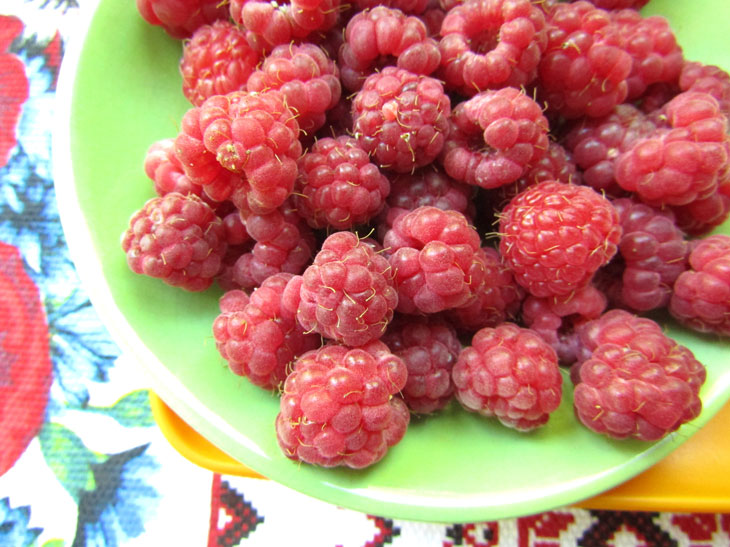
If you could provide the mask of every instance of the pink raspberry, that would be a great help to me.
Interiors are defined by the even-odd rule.
[[[277,389],[282,385],[290,371],[296,357],[320,346],[321,341],[318,335],[305,333],[292,313],[282,305],[282,293],[293,274],[279,273],[269,277],[246,298],[244,291],[236,290],[226,292],[220,300],[220,312],[213,324],[213,332],[217,348],[233,373],[246,377],[255,385],[268,390]]]
[[[131,270],[137,273],[160,279],[166,283],[190,291],[202,291],[208,288],[219,271],[227,246],[222,222],[211,207],[194,194],[183,195],[178,193],[171,193],[164,196],[150,199],[131,217],[128,228],[123,235],[121,245],[127,256],[127,262]]]
[[[679,87],[681,91],[695,91],[708,93],[714,97],[718,102],[720,109],[726,116],[730,117],[730,74],[722,68],[714,65],[708,65],[698,62],[693,62],[687,61],[683,66],[679,78]]]
[[[351,232],[335,232],[324,241],[312,264],[308,266],[301,277],[292,281],[292,292],[299,295],[297,318],[305,330],[318,332],[328,338],[350,346],[359,346],[380,338],[391,320],[398,301],[398,296],[392,281],[388,260],[362,242],[356,234]]]
[[[359,11],[376,8],[376,7],[381,5],[386,7],[398,9],[404,13],[407,14],[421,15],[426,11],[430,3],[430,0],[354,0],[355,8]]]
[[[445,82],[447,89],[470,96],[487,89],[506,87],[520,87],[530,84],[537,75],[537,66],[547,45],[547,31],[544,13],[529,0],[468,0],[447,12],[441,26],[439,47],[441,54],[441,63],[439,75]]]
[[[202,186],[193,184],[185,173],[182,165],[175,152],[175,144],[174,139],[163,139],[154,142],[147,150],[144,161],[144,172],[154,183],[155,192],[159,196],[163,196],[169,193],[175,192],[185,195],[191,193],[203,198],[204,194]]]
[[[416,16],[408,16],[398,9],[380,5],[354,14],[345,27],[345,41],[339,52],[339,64],[343,86],[351,91],[359,90],[368,76],[378,69],[391,65],[419,75],[431,75],[440,64],[440,55],[436,41],[429,37],[425,24]]]
[[[299,175],[295,200],[299,214],[314,228],[330,227],[339,230],[347,229],[357,225],[366,223],[380,212],[390,189],[390,183],[377,166],[371,162],[368,154],[359,144],[357,140],[346,135],[335,138],[325,138],[317,140],[310,150],[303,155],[299,162]]]
[[[707,197],[695,200],[688,205],[669,207],[675,217],[677,226],[689,236],[697,237],[704,235],[725,222],[730,214],[730,176],[723,174],[718,181],[718,188]]]
[[[704,366],[696,360],[691,351],[665,335],[660,325],[648,318],[641,318],[626,311],[616,309],[582,325],[579,332],[586,356],[570,370],[575,385],[573,401],[576,415],[582,424],[593,431],[615,438],[632,438],[648,441],[658,440],[700,414],[702,403],[698,393],[707,375]]]
[[[477,291],[484,281],[485,269],[481,254],[479,235],[463,214],[450,210],[445,212],[433,206],[423,206],[398,217],[383,239],[383,246],[390,255],[389,259],[398,293],[398,311],[403,313],[427,314],[467,305],[477,297]]]
[[[261,55],[249,46],[244,33],[234,25],[226,20],[219,20],[210,25],[206,25],[197,29],[190,40],[183,43],[183,52],[179,67],[182,78],[182,88],[184,96],[195,106],[199,106],[211,95],[224,95],[232,91],[245,90],[247,81],[250,75],[261,61]]]
[[[451,377],[451,370],[461,351],[462,347],[455,330],[445,321],[434,318],[414,318],[400,315],[388,328],[381,341],[385,343],[396,356],[402,359],[408,370],[407,381],[401,393],[404,400],[411,411],[420,414],[430,414],[445,407],[452,400],[453,388]]]
[[[586,1],[570,3],[557,3],[548,13],[548,45],[539,63],[538,76],[540,96],[547,102],[548,109],[567,118],[579,118],[584,116],[599,117],[609,114],[615,106],[624,102],[628,93],[628,78],[632,69],[632,58],[625,48],[616,25],[607,12]]]
[[[536,297],[566,296],[589,283],[597,269],[608,263],[616,253],[621,231],[617,212],[608,200],[589,187],[546,181],[530,187],[513,199],[502,212],[499,229],[501,235],[499,249],[504,260],[514,273],[516,281]]]
[[[247,90],[253,92],[263,92],[270,89],[278,89],[285,97],[286,105],[296,116],[300,129],[307,133],[314,132],[325,124],[326,112],[337,104],[341,95],[341,87],[339,79],[339,72],[335,64],[319,46],[309,43],[304,43],[299,45],[283,44],[275,47],[264,59],[260,67],[253,71],[247,82]]]
[[[446,172],[458,181],[488,189],[498,187],[515,181],[526,174],[529,169],[545,155],[548,148],[548,122],[537,103],[518,88],[507,87],[497,90],[484,91],[454,107],[451,119],[451,131],[439,159]]]
[[[465,409],[490,417],[495,417],[505,426],[522,431],[528,431],[546,424],[551,413],[558,409],[562,396],[562,379],[556,354],[552,347],[534,331],[506,322],[494,328],[484,328],[475,333],[469,346],[462,351],[452,371],[456,398]]]
[[[439,81],[430,77],[416,74],[402,68],[386,67],[382,71],[368,76],[352,101],[353,131],[360,144],[377,162],[380,166],[398,172],[410,172],[419,167],[432,163],[441,151],[448,133],[451,110],[450,101]]]
[[[683,324],[699,332],[717,333],[724,336],[730,336],[730,236],[723,234],[716,234],[696,241],[689,255],[689,268],[678,276],[674,284],[669,309],[672,316]]]
[[[329,344],[304,354],[295,362],[293,370],[285,381],[276,422],[277,439],[282,452],[290,459],[324,467],[344,466],[357,469],[367,467],[382,459],[390,448],[402,440],[411,417],[401,398],[394,397],[406,384],[407,368],[401,359],[392,354],[382,342],[374,341],[360,348]]]
[[[144,20],[149,24],[162,27],[171,37],[178,39],[189,38],[195,30],[204,25],[209,24],[227,17],[227,7],[218,0],[136,0],[137,9]]]

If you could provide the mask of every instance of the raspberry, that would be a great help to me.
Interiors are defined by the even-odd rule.
[[[189,38],[199,27],[227,17],[227,8],[217,0],[136,0],[136,5],[140,14],[147,23],[161,27],[172,37],[178,39]]]
[[[508,87],[502,89],[484,91],[454,107],[451,119],[451,131],[439,160],[448,174],[459,181],[489,189],[514,182],[527,173],[528,169],[544,156],[548,148],[548,122],[538,104],[519,89]]]
[[[310,43],[304,43],[299,45],[288,44],[276,46],[264,59],[262,65],[252,73],[247,82],[247,90],[253,92],[261,92],[271,89],[279,89],[286,99],[286,105],[296,116],[300,129],[307,133],[315,131],[324,125],[326,118],[326,112],[337,104],[341,95],[341,87],[339,79],[339,72],[335,64],[320,47]]]
[[[556,354],[552,347],[532,330],[522,328],[513,323],[506,322],[494,328],[484,328],[475,333],[470,346],[464,348],[452,370],[456,398],[466,410],[477,412],[485,416],[494,416],[505,426],[522,431],[529,431],[547,423],[550,414],[558,408],[562,397],[562,379]]]
[[[628,198],[622,198],[611,201],[618,213],[622,232],[615,261],[619,262],[621,270],[617,273],[611,270],[607,280],[614,288],[608,291],[619,299],[611,303],[640,313],[668,305],[674,283],[677,278],[687,267],[687,258],[689,251],[689,245],[683,233],[677,228],[671,211],[657,210]]]
[[[220,301],[220,313],[213,323],[213,332],[217,349],[228,364],[231,371],[235,374],[247,377],[253,384],[268,390],[279,388],[286,378],[295,359],[301,355],[320,346],[321,340],[317,334],[305,334],[294,315],[281,305],[282,294],[292,274],[278,273],[269,277],[246,298],[242,290],[227,291]]]
[[[312,263],[303,273],[300,283],[297,318],[306,331],[317,331],[324,336],[350,346],[360,346],[381,337],[391,319],[399,298],[391,279],[387,260],[366,244],[362,243],[357,235],[351,232],[337,232],[327,237]]]
[[[339,230],[366,223],[380,212],[390,189],[390,183],[377,166],[371,162],[367,152],[360,146],[357,140],[346,135],[335,138],[323,138],[315,142],[310,151],[306,152],[299,161],[299,176],[295,200],[299,214],[314,228],[330,227]]]
[[[442,150],[448,132],[451,113],[450,101],[438,80],[395,67],[386,67],[381,71],[367,77],[352,103],[353,131],[360,144],[377,162],[380,166],[398,172],[410,172],[419,167],[432,163]]]
[[[611,310],[599,318],[581,325],[579,332],[587,357],[571,368],[571,376],[575,384],[574,395],[574,410],[581,423],[591,430],[615,438],[632,438],[648,441],[658,440],[700,414],[702,403],[697,393],[707,377],[705,369],[694,357],[691,351],[665,335],[658,324],[647,318],[641,318],[623,310]]]
[[[399,68],[421,75],[430,75],[438,68],[441,58],[436,41],[428,36],[428,31],[424,23],[416,16],[408,16],[398,9],[380,6],[358,12],[348,21],[345,30],[345,42],[339,50],[339,64],[343,86],[351,91],[358,91],[367,77],[376,70],[394,64]]]
[[[632,68],[632,58],[624,48],[617,26],[611,19],[609,13],[596,7],[586,0],[572,3],[557,3],[548,13],[548,44],[538,66],[538,86],[541,97],[546,101],[548,109],[567,118],[579,118],[584,116],[601,117],[610,113],[615,106],[624,102],[628,93],[628,78]]]
[[[406,14],[410,14],[419,15],[425,12],[430,3],[430,0],[355,0],[354,4],[357,10],[361,11],[363,10],[375,8],[380,5],[397,9]]]
[[[223,224],[210,206],[193,194],[170,193],[164,196],[150,199],[131,217],[128,228],[123,235],[121,245],[127,256],[127,262],[131,270],[136,273],[162,279],[165,283],[191,291],[202,291],[208,288],[219,271],[227,246]]]
[[[730,177],[724,174],[718,182],[718,188],[706,198],[698,199],[684,206],[677,206],[668,208],[675,214],[677,226],[689,236],[701,236],[706,234],[716,227],[725,222],[730,214]]]
[[[479,235],[464,215],[455,211],[443,211],[433,206],[423,206],[398,217],[383,239],[383,246],[390,255],[389,259],[398,293],[398,311],[403,313],[420,314],[434,313],[448,309],[467,305],[478,296],[477,290],[483,283],[485,272],[484,264],[481,259]]]
[[[699,332],[718,333],[725,336],[730,335],[730,237],[723,234],[716,234],[696,242],[689,255],[689,269],[678,276],[674,284],[669,309],[672,316],[683,324]]]
[[[428,414],[444,408],[453,396],[453,385],[451,379],[451,370],[461,351],[462,347],[455,330],[444,321],[433,318],[413,318],[400,315],[389,327],[381,339],[397,357],[402,359],[408,370],[407,381],[401,393],[409,409],[417,414]]]
[[[607,10],[621,10],[631,8],[638,10],[647,4],[650,0],[591,0],[591,3],[600,8]]]
[[[691,62],[687,61],[683,66],[679,78],[679,87],[681,91],[695,91],[708,93],[714,97],[718,102],[720,109],[726,116],[730,117],[730,75],[722,68],[712,65],[705,65],[699,62]]]
[[[185,195],[191,193],[203,198],[204,194],[202,187],[192,183],[185,173],[182,165],[175,153],[175,144],[174,139],[162,139],[153,143],[148,149],[144,161],[144,169],[146,174],[154,183],[154,188],[157,195],[162,196],[174,192]]]
[[[383,458],[391,447],[404,436],[410,417],[401,400],[393,395],[399,392],[406,383],[407,369],[402,360],[391,353],[383,343],[374,341],[361,348],[350,348],[340,345],[330,344],[304,354],[295,363],[293,370],[285,382],[276,423],[277,440],[283,453],[291,459],[323,467],[344,466],[358,469],[370,466]]]
[[[502,212],[499,229],[501,235],[499,249],[504,260],[514,273],[516,281],[536,297],[566,296],[589,283],[597,269],[606,264],[616,253],[621,231],[617,212],[608,200],[589,187],[546,181],[530,187],[513,199]]]
[[[470,96],[487,89],[505,87],[520,87],[531,83],[537,75],[537,67],[547,43],[547,33],[544,13],[529,0],[469,0],[448,11],[442,23],[440,33],[442,37],[439,43],[441,55],[440,77],[445,81],[446,88]]]
[[[522,307],[522,318],[525,325],[536,332],[553,347],[558,356],[560,363],[569,365],[576,361],[580,344],[575,330],[576,326],[586,321],[598,318],[605,310],[607,306],[607,300],[605,295],[593,285],[587,285],[566,296],[557,296],[542,298],[528,296],[524,301]]]

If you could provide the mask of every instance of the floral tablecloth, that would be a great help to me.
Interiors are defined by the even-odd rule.
[[[355,512],[312,499],[269,481],[217,474],[189,462],[169,445],[152,417],[144,377],[112,341],[80,285],[66,247],[55,199],[51,165],[51,142],[56,82],[65,47],[86,7],[83,0],[1,0],[0,21],[0,546],[184,546],[285,545],[335,547],[416,546],[486,546],[507,545],[551,547],[567,545],[697,546],[730,545],[730,515],[590,511],[568,508],[526,517],[489,522],[450,525],[394,520]]]

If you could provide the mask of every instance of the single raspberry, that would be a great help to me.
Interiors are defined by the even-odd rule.
[[[616,24],[612,22],[610,14],[585,0],[572,3],[557,3],[548,13],[548,44],[538,66],[538,87],[541,98],[545,100],[550,111],[568,118],[579,118],[584,116],[601,117],[610,113],[615,106],[624,102],[628,93],[628,78],[632,68],[632,57],[625,49]]]
[[[536,297],[566,296],[589,283],[598,268],[608,263],[616,253],[621,231],[617,212],[608,200],[589,187],[546,181],[530,187],[513,199],[502,212],[499,229],[501,235],[499,249],[504,260],[514,273],[516,281]]]
[[[723,234],[716,234],[696,241],[689,255],[689,269],[678,276],[674,284],[669,309],[672,316],[683,324],[699,332],[719,333],[724,336],[730,336],[730,236]]]
[[[434,313],[452,308],[464,306],[477,297],[477,291],[484,281],[485,269],[481,254],[479,235],[463,214],[453,210],[446,211],[430,206],[422,206],[397,218],[392,229],[385,234],[383,245],[389,255],[389,260],[398,294],[398,311],[403,313],[422,314]]]
[[[651,135],[636,141],[615,160],[615,179],[624,190],[636,193],[641,200],[653,206],[674,205],[686,205],[698,199],[704,199],[716,191],[721,178],[727,175],[730,164],[730,138],[727,134],[729,120],[720,112],[718,102],[708,93],[688,91],[678,95],[663,107],[659,120],[666,120],[667,128],[659,128]]]
[[[185,173],[182,165],[175,152],[175,139],[161,139],[151,144],[146,153],[143,166],[145,173],[154,183],[154,190],[158,196],[163,196],[169,193],[175,192],[185,195],[191,193],[203,198],[204,194],[202,186],[193,184]]]
[[[321,138],[302,157],[299,162],[299,175],[294,198],[299,214],[314,228],[330,227],[339,230],[347,229],[357,225],[367,223],[381,211],[390,190],[390,183],[377,166],[371,162],[368,154],[359,144],[357,140],[346,135],[335,138]]]
[[[665,335],[660,325],[647,318],[642,318],[623,310],[610,310],[600,317],[581,326],[579,332],[586,356],[571,369],[571,377],[576,385],[574,391],[574,410],[581,423],[591,430],[615,438],[633,438],[648,441],[658,440],[699,415],[703,404],[697,393],[707,377],[705,368],[694,356],[690,350]]]
[[[305,334],[294,315],[281,305],[282,294],[292,274],[280,273],[269,277],[247,297],[242,290],[227,291],[220,299],[220,313],[213,322],[213,333],[217,349],[233,373],[246,377],[255,385],[267,390],[278,389],[283,383],[290,372],[294,361],[297,357],[320,346],[321,340],[317,334]]]
[[[392,354],[382,342],[374,341],[360,348],[329,344],[304,354],[295,363],[293,370],[285,382],[276,423],[277,440],[284,454],[294,460],[325,467],[344,466],[358,469],[370,466],[383,458],[390,447],[401,440],[406,431],[410,417],[401,399],[394,397],[405,385],[408,370],[401,359]]]
[[[357,235],[351,232],[335,232],[324,241],[312,264],[303,273],[300,283],[297,318],[306,331],[317,331],[324,336],[351,346],[360,346],[381,337],[392,317],[398,300],[398,295],[391,279],[390,267],[387,260],[368,245],[362,243]]]
[[[679,78],[679,89],[682,91],[696,91],[708,93],[714,97],[718,102],[720,109],[726,116],[730,117],[730,74],[722,68],[714,65],[708,65],[698,62],[693,62],[687,61],[683,66]]]
[[[414,318],[406,316],[399,316],[391,324],[381,339],[397,357],[402,359],[408,370],[408,377],[401,394],[408,407],[413,413],[428,414],[444,408],[451,400],[453,393],[453,385],[451,379],[451,370],[461,351],[462,347],[455,330],[445,321],[434,318]]]
[[[227,20],[219,20],[209,25],[205,25],[197,29],[190,40],[183,43],[183,52],[179,67],[182,78],[182,91],[186,98],[195,106],[199,106],[211,95],[224,95],[232,91],[245,90],[248,78],[262,59],[260,53],[252,49],[246,40],[245,33]]]
[[[441,54],[440,76],[445,82],[446,89],[471,96],[483,90],[510,86],[518,88],[529,84],[537,77],[537,66],[547,45],[547,31],[544,13],[529,0],[467,0],[447,12],[441,26],[439,47]]]
[[[599,317],[606,309],[608,303],[606,297],[599,289],[592,285],[587,285],[566,296],[539,297],[527,296],[522,305],[522,318],[524,325],[538,333],[556,351],[560,364],[571,365],[576,361],[580,344],[576,330],[576,326],[582,323]]]
[[[562,379],[557,356],[553,348],[536,333],[510,322],[506,322],[494,328],[484,328],[475,333],[469,346],[462,351],[452,371],[456,398],[465,409],[490,417],[494,416],[505,426],[522,431],[528,431],[546,424],[551,413],[558,409],[562,396]]]
[[[425,24],[417,16],[408,16],[398,9],[381,5],[355,13],[348,22],[345,29],[345,41],[339,52],[339,64],[343,86],[350,91],[358,91],[362,86],[365,79],[376,70],[392,65],[418,75],[431,75],[438,67],[441,59],[437,43],[434,39],[429,37]]]
[[[178,39],[188,38],[201,26],[212,23],[218,20],[226,19],[228,14],[227,7],[218,0],[136,0],[136,6],[141,16],[149,24],[162,27],[171,37]]]
[[[162,279],[165,283],[191,291],[202,291],[209,287],[218,273],[227,247],[223,224],[212,208],[194,194],[182,195],[175,192],[148,200],[143,207],[132,215],[128,228],[123,235],[121,245],[127,256],[127,262],[131,270],[136,273]]]
[[[546,154],[548,147],[548,122],[538,104],[518,88],[507,87],[497,90],[484,91],[457,105],[452,112],[450,133],[439,160],[448,174],[459,181],[489,189],[498,187],[515,181],[526,174],[528,170]]]
[[[307,133],[314,132],[325,124],[326,112],[337,104],[341,95],[341,87],[339,79],[339,72],[335,64],[319,46],[309,43],[304,43],[299,45],[288,44],[277,46],[266,56],[259,68],[254,71],[248,79],[247,90],[253,92],[261,92],[271,89],[278,89],[285,97],[286,105],[296,116],[300,129]]]
[[[380,166],[398,172],[410,172],[419,167],[432,163],[441,151],[448,133],[451,110],[450,101],[439,81],[430,77],[416,74],[404,69],[386,66],[382,71],[368,76],[352,101],[353,131],[360,144],[377,162]]]
[[[648,4],[649,0],[590,0],[595,6],[606,10],[620,10],[632,8],[632,9],[637,10]]]

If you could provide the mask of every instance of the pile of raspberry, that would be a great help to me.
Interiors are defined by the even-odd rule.
[[[152,144],[143,162],[151,197],[132,217],[121,243],[132,271],[189,291],[218,291],[219,313],[212,327],[216,347],[231,373],[279,396],[281,410],[271,427],[285,457],[314,465],[365,468],[380,461],[406,437],[410,422],[462,410],[525,435],[547,426],[556,410],[568,406],[582,426],[613,439],[659,440],[700,414],[706,370],[689,349],[671,338],[654,318],[669,317],[688,330],[730,336],[730,237],[721,231],[730,213],[730,75],[722,68],[686,59],[667,20],[641,14],[645,0],[546,1],[498,0],[357,2],[349,7],[337,0],[241,1],[213,5],[206,0],[139,0],[140,15],[181,41],[182,92],[191,101],[174,134]]]

